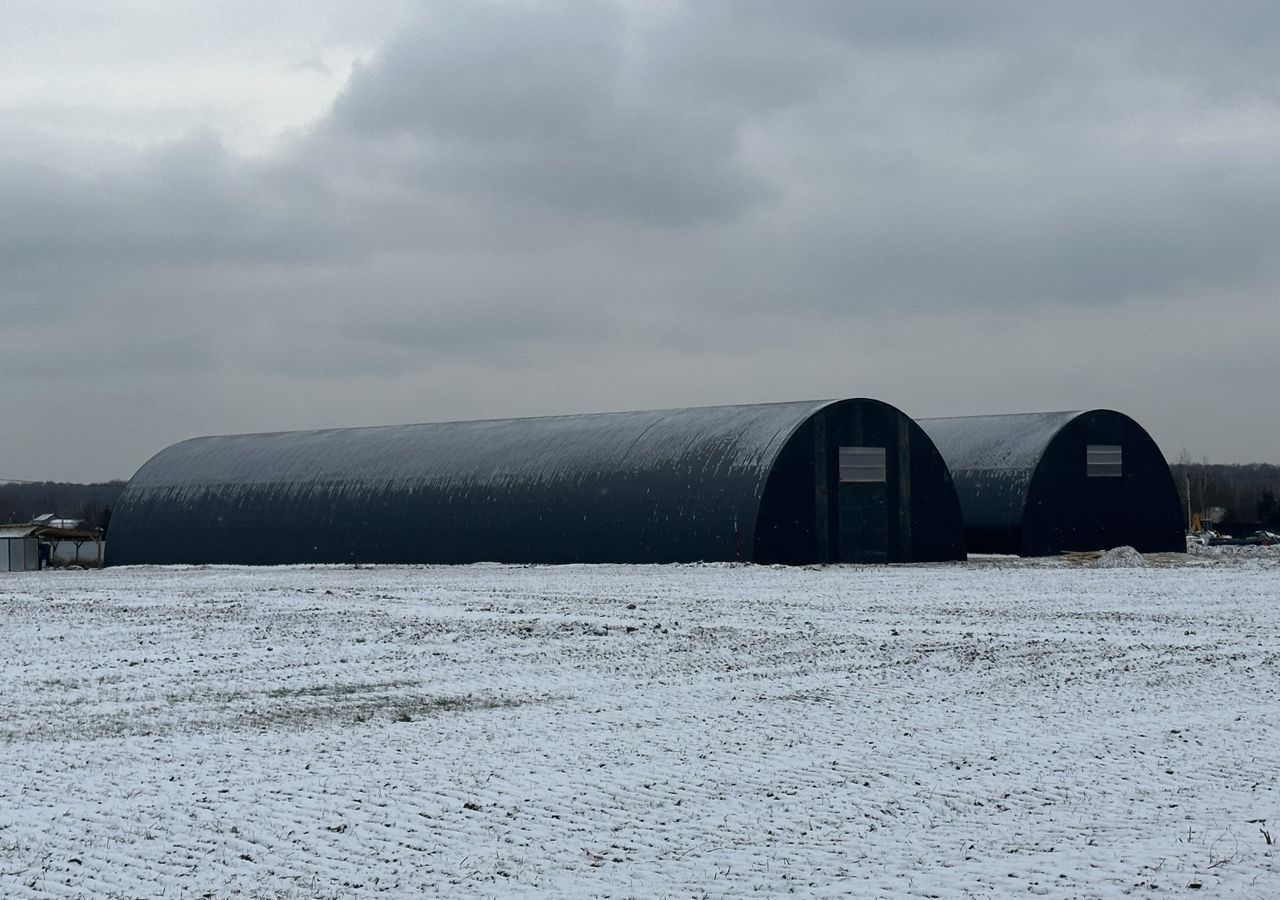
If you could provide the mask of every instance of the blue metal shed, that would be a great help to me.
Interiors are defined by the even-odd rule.
[[[36,528],[30,524],[0,526],[0,572],[19,571],[33,571],[40,569],[39,552],[39,541],[36,535]]]

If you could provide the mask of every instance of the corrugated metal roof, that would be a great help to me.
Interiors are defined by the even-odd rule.
[[[144,465],[127,485],[126,498],[141,490],[166,490],[180,500],[184,490],[220,483],[259,485],[335,483],[357,490],[395,485],[411,489],[428,479],[461,487],[500,486],[515,481],[547,484],[603,469],[614,473],[691,465],[747,475],[762,475],[783,441],[805,418],[834,401],[804,402],[372,427],[203,437],[172,445]]]
[[[1033,470],[1056,434],[1072,420],[1082,415],[1082,411],[1060,411],[1054,412],[921,419],[917,421],[935,443],[953,473],[969,470]]]
[[[27,524],[14,525],[0,525],[0,539],[11,538],[22,538],[32,536],[37,527]]]

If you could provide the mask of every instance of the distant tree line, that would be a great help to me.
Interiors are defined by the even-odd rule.
[[[1254,525],[1273,530],[1280,530],[1280,466],[1267,464],[1213,464],[1205,460],[1193,462],[1185,450],[1170,467],[1180,496],[1184,517],[1187,513],[1189,491],[1191,512],[1205,517],[1207,512],[1216,508],[1222,510],[1222,522],[1235,528],[1248,525]]]
[[[44,513],[52,513],[60,518],[81,519],[90,527],[106,531],[109,527],[111,512],[126,483],[120,480],[86,484],[55,482],[19,483],[0,483],[0,523],[25,523]]]

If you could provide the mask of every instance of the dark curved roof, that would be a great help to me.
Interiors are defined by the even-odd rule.
[[[201,437],[175,444],[150,459],[129,482],[128,489],[202,490],[213,481],[251,485],[336,481],[355,491],[390,484],[412,487],[426,479],[465,486],[523,481],[551,482],[605,466],[611,470],[696,467],[710,463],[723,472],[752,480],[764,475],[786,436],[813,413],[835,401],[821,401],[491,420]]]
[[[1053,412],[935,418],[920,421],[946,460],[951,471],[979,469],[1032,471],[1039,462],[1046,448],[1061,429],[1074,419],[1082,415],[1084,411]]]
[[[397,553],[395,546],[422,534],[454,550],[436,561],[488,559],[558,561],[605,559],[666,560],[733,559],[752,547],[756,512],[770,469],[791,433],[834,400],[783,403],[208,437],[183,441],[158,453],[135,473],[115,509],[108,551],[110,563],[195,562],[420,561],[413,553]],[[490,542],[483,553],[466,543],[466,533],[476,516],[503,515],[520,531],[520,547]],[[375,558],[351,556],[333,531],[356,528],[388,549]],[[421,521],[422,499],[442,516],[440,521]],[[273,521],[289,520],[291,528],[272,531]],[[211,539],[216,529],[217,540],[201,549],[192,542]],[[338,518],[327,511],[336,507],[347,514]]]

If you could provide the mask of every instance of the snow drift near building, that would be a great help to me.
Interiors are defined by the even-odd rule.
[[[115,509],[107,564],[182,563],[284,564],[299,563],[635,562],[748,561],[771,563],[941,561],[965,557],[960,504],[943,459],[925,433],[897,408],[873,399],[819,401],[197,438],[171,446],[153,457],[131,479]]]

